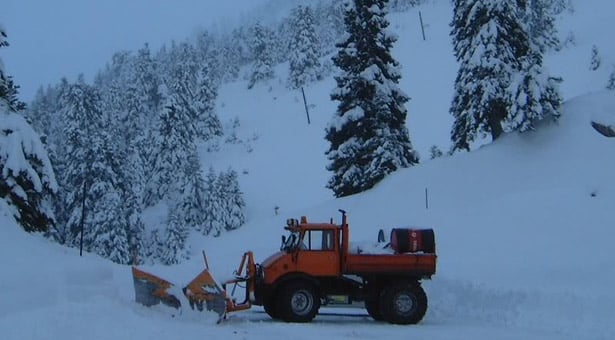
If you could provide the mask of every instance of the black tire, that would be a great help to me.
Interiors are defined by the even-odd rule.
[[[368,313],[374,320],[379,321],[383,321],[384,319],[380,310],[380,303],[378,299],[369,299],[364,302],[365,306],[365,308]]]
[[[273,319],[279,319],[280,317],[279,312],[278,314],[276,303],[275,296],[271,296],[268,301],[266,301],[263,305],[263,307],[266,313]]]
[[[394,324],[415,324],[421,321],[425,314],[427,309],[427,298],[425,292],[418,282],[397,282],[385,288],[381,296],[380,303],[380,310],[384,319],[388,322]]]
[[[310,322],[315,316],[317,314],[320,307],[320,298],[316,295],[314,287],[310,284],[306,282],[292,282],[281,288],[278,295],[278,299],[276,304],[279,317],[286,322],[297,322],[301,323]]]

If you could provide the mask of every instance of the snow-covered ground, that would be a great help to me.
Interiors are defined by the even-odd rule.
[[[405,226],[432,227],[436,232],[439,270],[432,280],[424,282],[430,305],[425,319],[417,326],[396,326],[372,321],[361,309],[326,309],[310,324],[290,324],[272,321],[260,308],[232,315],[221,325],[214,325],[215,317],[184,309],[180,315],[163,308],[151,309],[135,304],[130,267],[116,265],[89,253],[79,258],[77,249],[64,248],[37,235],[27,234],[0,212],[0,339],[186,339],[190,338],[227,339],[399,338],[434,339],[613,339],[615,335],[615,270],[612,244],[615,237],[615,180],[615,139],[600,135],[589,125],[592,118],[615,126],[615,93],[603,91],[615,57],[615,49],[606,33],[615,8],[609,1],[575,1],[575,13],[563,16],[561,34],[575,33],[576,44],[546,58],[552,72],[565,78],[562,88],[566,103],[559,123],[544,123],[537,131],[521,135],[508,135],[473,152],[429,160],[427,148],[435,144],[446,150],[451,119],[448,113],[456,67],[447,30],[452,12],[448,1],[432,1],[421,7],[428,41],[422,41],[417,10],[393,15],[391,28],[401,36],[394,52],[404,69],[402,87],[410,96],[408,125],[413,143],[422,155],[422,165],[394,173],[369,192],[338,200],[324,187],[329,175],[326,171],[324,128],[336,108],[328,97],[335,83],[329,78],[306,89],[312,123],[308,126],[300,92],[287,92],[282,79],[247,90],[245,81],[223,86],[217,108],[224,122],[236,116],[241,119],[240,137],[248,139],[256,134],[248,153],[246,145],[225,146],[218,154],[203,153],[203,165],[223,169],[230,165],[238,170],[247,205],[248,223],[240,229],[217,238],[191,237],[192,260],[177,266],[149,266],[144,268],[182,286],[203,268],[200,252],[205,249],[213,272],[219,280],[231,275],[245,250],[254,250],[258,262],[278,249],[285,218],[306,215],[313,221],[339,220],[338,208],[348,211],[352,240],[376,240],[378,229]],[[604,65],[597,71],[588,70],[592,44],[600,49]],[[285,65],[276,69],[283,80]],[[424,206],[426,188],[430,207]]]

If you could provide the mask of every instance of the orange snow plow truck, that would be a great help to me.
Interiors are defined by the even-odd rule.
[[[255,263],[251,250],[244,254],[234,278],[219,284],[210,273],[205,256],[205,269],[182,290],[192,309],[216,311],[221,321],[229,313],[249,309],[253,305],[263,306],[268,316],[288,322],[310,322],[317,314],[321,305],[349,303],[353,301],[363,301],[368,314],[376,320],[397,324],[417,324],[423,317],[427,308],[427,297],[420,282],[435,274],[436,262],[434,234],[432,229],[392,229],[390,242],[379,242],[381,251],[374,252],[357,250],[350,246],[348,228],[345,211],[341,210],[343,223],[308,223],[306,218],[288,220],[285,228],[290,234],[283,236],[280,251],[270,256],[260,264]],[[137,302],[150,306],[160,303],[179,309],[182,303],[171,291],[174,284],[132,266]],[[233,297],[237,285],[246,291],[242,302]],[[382,230],[378,241],[383,241]]]

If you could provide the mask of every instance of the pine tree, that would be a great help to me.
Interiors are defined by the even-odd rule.
[[[61,165],[59,170],[60,186],[60,197],[62,201],[62,213],[59,217],[61,225],[65,226],[60,239],[73,246],[80,229],[82,214],[82,206],[85,199],[83,194],[91,184],[86,184],[86,179],[90,178],[89,173],[90,166],[94,161],[95,156],[93,149],[89,147],[95,144],[94,131],[101,131],[100,119],[101,111],[88,86],[80,83],[66,86],[60,98],[61,118],[63,125],[62,134],[64,138],[62,148],[57,156]]]
[[[119,263],[130,263],[129,227],[125,224],[125,213],[121,188],[121,157],[116,154],[117,148],[105,127],[109,125],[108,119],[103,112],[100,93],[81,79],[76,83],[67,87],[61,98],[63,128],[63,133],[66,137],[65,146],[59,156],[63,165],[61,178],[63,178],[61,194],[65,215],[63,221],[66,225],[61,239],[70,245],[77,245],[83,217],[84,240],[83,245],[85,250],[94,252]]]
[[[434,160],[432,159],[438,158],[443,156],[443,152],[435,145],[432,145],[429,150],[430,150],[430,159]]]
[[[320,64],[318,50],[319,44],[316,35],[313,21],[314,21],[312,10],[308,7],[299,6],[293,10],[292,17],[292,26],[294,30],[291,40],[289,48],[290,55],[289,60],[290,69],[288,83],[291,88],[296,89],[316,80],[319,78]]]
[[[606,89],[611,90],[611,91],[615,90],[615,65],[614,65],[607,84]]]
[[[153,170],[152,175],[147,184],[144,198],[146,205],[151,206],[157,203],[164,198],[172,198],[177,193],[178,187],[178,180],[182,170],[185,169],[188,162],[188,156],[193,153],[196,147],[194,143],[194,133],[195,129],[189,115],[179,107],[175,105],[172,98],[167,107],[162,111],[158,120],[156,131],[151,152],[152,157],[151,161]]]
[[[222,196],[220,188],[218,184],[218,177],[213,168],[210,167],[205,179],[206,189],[206,193],[203,204],[204,208],[205,226],[202,232],[206,235],[212,235],[216,237],[219,236],[224,228],[223,219],[224,213],[224,206],[221,201]]]
[[[190,134],[204,141],[223,134],[221,124],[215,110],[215,101],[217,97],[217,91],[218,83],[212,71],[212,65],[206,61],[202,63],[198,63],[198,53],[194,47],[186,43],[181,43],[175,52],[174,66],[171,69],[171,74],[167,81],[169,92],[168,96],[172,97],[174,107],[189,116],[193,123],[191,124],[193,129]]]
[[[252,34],[250,34],[251,29],[246,28],[246,26],[241,26],[241,27],[234,29],[231,33],[226,45],[232,52],[233,56],[237,58],[238,65],[242,66],[247,64],[254,59],[254,52],[252,47],[251,49],[251,38]]]
[[[53,115],[58,111],[57,104],[57,95],[49,85],[47,88],[39,87],[32,102],[31,102],[24,113],[32,123],[33,128],[43,137],[44,135],[48,145],[52,142],[47,139],[53,134],[52,132],[57,130],[57,119],[53,119]]]
[[[555,120],[559,118],[562,99],[559,93],[558,79],[546,75],[542,65],[542,57],[538,51],[530,51],[528,55],[521,60],[521,68],[520,72],[512,77],[511,91],[512,98],[506,123],[505,130],[524,132],[529,130],[533,130],[536,123],[544,118],[549,117]]]
[[[220,174],[216,182],[216,184],[220,191],[220,199],[222,203],[223,220],[222,223],[226,231],[237,229],[245,223],[245,217],[244,213],[245,207],[245,203],[243,199],[243,195],[240,190],[239,186],[237,173],[233,169],[228,169],[227,171]]]
[[[332,93],[331,98],[340,102],[334,118],[326,129],[326,139],[332,144],[327,152],[330,163],[327,168],[334,173],[327,186],[339,197],[354,194],[371,188],[389,173],[418,163],[418,155],[413,149],[405,123],[407,112],[404,104],[408,101],[408,97],[397,87],[401,77],[398,62],[393,59],[389,52],[397,38],[386,30],[389,24],[385,17],[387,0],[353,0],[354,6],[349,6],[345,14],[345,21],[348,34],[346,40],[336,46],[340,49],[333,60],[343,73],[336,77],[337,89]]]
[[[131,262],[131,256],[130,235],[133,230],[126,220],[125,201],[124,193],[121,189],[121,158],[116,154],[110,138],[106,131],[102,131],[97,137],[97,145],[91,146],[96,155],[89,169],[89,185],[86,198],[89,202],[89,208],[86,212],[86,226],[85,249],[96,253],[116,263],[127,264]]]
[[[600,67],[601,63],[601,59],[599,54],[598,49],[596,45],[593,45],[592,48],[591,53],[590,70],[595,71]]]
[[[319,2],[315,5],[314,11],[315,23],[315,27],[318,39],[320,43],[319,50],[321,51],[320,55],[325,55],[334,51],[335,45],[341,37],[345,34],[344,15],[345,11],[344,9],[343,0],[331,0],[333,1]]]
[[[156,117],[161,110],[165,99],[160,90],[162,81],[158,63],[152,56],[148,44],[145,44],[137,53],[130,65],[129,74],[127,82],[128,91],[127,95],[134,96],[133,103],[133,115],[136,116],[135,123],[143,125],[136,131],[148,131],[153,128]],[[144,136],[145,132],[139,132]]]
[[[52,195],[56,192],[58,187],[55,179],[55,175],[46,151],[40,138],[23,116],[17,113],[24,108],[22,104],[17,98],[18,88],[6,73],[1,58],[0,60],[0,208],[4,202],[16,220],[27,232],[40,231],[47,231],[55,222],[51,204]],[[0,24],[0,48],[8,46],[4,29]]]
[[[251,42],[251,47],[254,59],[248,85],[249,90],[257,83],[265,81],[273,78],[274,74],[273,67],[273,57],[271,49],[273,45],[272,38],[273,33],[267,28],[259,23],[256,23],[253,28],[253,38]]]
[[[208,195],[207,186],[200,167],[198,155],[196,154],[189,155],[187,164],[181,182],[180,197],[177,208],[175,210],[177,217],[181,219],[182,223],[190,229],[194,229],[204,232],[207,217],[206,210],[206,196]]]
[[[215,104],[218,93],[218,84],[212,71],[212,65],[206,62],[200,69],[195,91],[196,95],[192,102],[192,109],[195,113],[196,119],[197,136],[204,141],[208,141],[216,137],[222,136],[223,132],[222,125],[215,111]]]
[[[168,265],[181,263],[181,261],[189,258],[189,250],[186,244],[189,232],[186,226],[182,223],[181,219],[177,214],[170,212],[168,221],[159,255],[161,262]]]
[[[491,140],[496,140],[504,131],[503,124],[509,114],[507,109],[512,101],[509,88],[513,74],[522,69],[521,63],[527,55],[530,48],[530,42],[522,24],[519,20],[519,12],[515,0],[454,0],[454,17],[451,25],[455,55],[460,64],[455,84],[455,92],[451,112],[455,120],[453,126],[451,136],[455,149],[470,149],[470,144],[479,135],[491,134]]]
[[[554,5],[553,0],[528,0],[525,4],[526,9],[524,19],[526,23],[528,33],[533,43],[537,45],[540,53],[543,54],[550,49],[557,49],[560,44],[558,33],[555,23],[555,18],[552,8]]]
[[[25,103],[21,102],[17,97],[19,87],[13,81],[11,76],[5,73],[2,61],[0,59],[0,109],[15,112],[23,111],[25,108]],[[6,39],[7,37],[4,27],[0,25],[0,48],[10,46]]]

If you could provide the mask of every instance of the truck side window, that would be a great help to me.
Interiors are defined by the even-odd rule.
[[[309,230],[306,235],[307,242],[306,247],[309,250],[319,251],[324,250],[334,250],[333,241],[334,239],[333,230]]]

